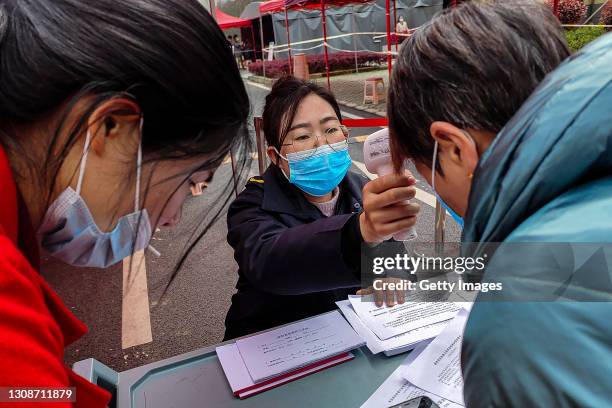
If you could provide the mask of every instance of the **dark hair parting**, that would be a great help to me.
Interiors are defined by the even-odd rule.
[[[430,166],[433,154],[434,141],[430,134],[430,126],[435,121],[445,121],[464,129],[473,129],[496,133],[500,131],[549,72],[553,70],[570,54],[561,25],[548,6],[534,1],[518,0],[514,1],[498,0],[479,2],[465,2],[457,7],[448,9],[418,30],[404,42],[393,70],[389,94],[388,115],[394,164],[399,170],[405,159],[412,159]]]

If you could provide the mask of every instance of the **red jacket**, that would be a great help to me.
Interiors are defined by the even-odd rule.
[[[76,403],[0,403],[0,407],[16,408],[29,406],[39,408],[47,406],[56,407],[105,408],[110,399],[110,394],[79,376],[64,364],[64,347],[84,335],[88,329],[68,309],[55,292],[51,289],[38,272],[38,247],[27,213],[15,184],[5,152],[0,146],[0,387],[38,386],[45,387],[76,387]]]

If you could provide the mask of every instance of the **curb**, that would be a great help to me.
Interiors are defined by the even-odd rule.
[[[379,108],[372,105],[370,107],[339,99],[338,98],[337,102],[341,105],[355,109],[360,111],[369,113],[374,114],[381,117],[386,117],[386,113],[384,110],[380,110]]]
[[[275,80],[271,78],[268,78],[260,76],[253,75],[249,75],[244,77],[246,80],[264,85],[269,87],[273,87],[272,86]]]
[[[351,74],[358,74],[362,73],[378,71],[386,69],[386,66],[382,67],[374,66],[376,67],[360,67],[358,71],[353,70],[355,69],[339,70],[330,72],[330,77],[341,76]],[[249,77],[251,81],[257,82],[261,80],[272,81],[272,82],[276,79],[253,74],[247,70],[240,70],[245,72],[245,77]],[[318,79],[326,78],[325,72],[320,73],[310,73],[309,76],[311,80]],[[252,79],[254,78],[259,78],[256,80]]]

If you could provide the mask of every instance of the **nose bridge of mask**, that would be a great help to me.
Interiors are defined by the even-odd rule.
[[[290,153],[286,155],[288,156],[283,156],[280,152],[276,147],[273,147],[274,151],[278,154],[277,155],[286,161],[289,162],[289,158],[291,155],[302,154],[305,152],[308,152],[314,150],[322,146],[318,146],[313,149],[309,149],[302,152]],[[317,138],[317,140],[320,140],[318,135]]]
[[[290,153],[287,155],[288,161],[299,161],[315,157],[323,156],[328,154],[337,152],[349,149],[346,141],[341,141],[331,145],[325,144],[316,148],[294,153]]]
[[[278,156],[288,162],[295,162],[318,156],[327,154],[348,149],[348,145],[346,141],[343,141],[332,144],[333,145],[325,144],[316,148],[292,153],[288,153],[287,156],[283,156],[277,148],[273,147]]]

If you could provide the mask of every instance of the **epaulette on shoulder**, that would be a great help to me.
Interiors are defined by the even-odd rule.
[[[254,177],[249,178],[247,182],[247,185],[252,184],[258,185],[262,185],[264,184],[264,180],[262,177],[258,176],[254,176]]]

